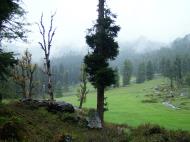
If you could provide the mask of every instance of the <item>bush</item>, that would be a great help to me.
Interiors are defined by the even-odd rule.
[[[174,131],[170,131],[163,128],[158,125],[145,124],[140,126],[135,129],[133,129],[129,138],[130,141],[133,142],[190,142],[190,134],[189,132],[181,131],[182,130]]]
[[[142,100],[142,103],[157,103],[158,102],[157,99],[149,99],[145,100]]]

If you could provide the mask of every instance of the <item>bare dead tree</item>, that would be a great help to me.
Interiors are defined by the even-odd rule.
[[[41,16],[40,23],[38,23],[39,31],[42,37],[42,42],[39,42],[39,44],[44,52],[45,56],[46,73],[48,77],[48,93],[50,97],[50,100],[53,101],[54,99],[54,97],[52,87],[52,81],[51,77],[52,75],[51,71],[50,56],[50,52],[52,44],[52,41],[55,34],[55,30],[57,29],[53,28],[53,23],[54,17],[56,13],[55,12],[52,16],[51,14],[50,26],[47,34],[46,35],[46,31],[43,21],[43,13]]]

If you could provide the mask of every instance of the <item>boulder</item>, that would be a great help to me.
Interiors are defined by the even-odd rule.
[[[87,119],[88,125],[86,126],[92,129],[101,129],[102,128],[102,124],[98,114],[96,111],[92,111],[94,112],[90,112],[90,115]]]
[[[48,111],[55,112],[63,112],[74,113],[75,109],[74,109],[73,105],[70,104],[65,102],[55,102],[57,103],[52,103],[48,105]]]
[[[47,111],[56,112],[64,112],[73,113],[75,110],[73,106],[73,105],[70,104],[65,102],[52,102],[48,100],[37,100],[27,99],[23,99],[19,101],[25,105],[34,106],[38,108],[39,107],[45,107],[49,110]]]

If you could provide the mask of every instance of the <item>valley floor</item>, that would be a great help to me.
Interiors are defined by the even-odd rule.
[[[184,96],[180,96],[180,93],[170,98],[170,91],[165,90],[161,87],[168,85],[168,80],[162,78],[158,78],[151,81],[148,81],[142,84],[132,84],[125,87],[109,89],[106,93],[109,111],[105,112],[105,120],[112,123],[119,124],[126,124],[132,126],[137,126],[141,124],[149,123],[154,124],[158,124],[169,129],[175,130],[179,129],[186,130],[190,131],[190,95]],[[86,104],[85,102],[84,107],[89,108],[96,108],[96,98],[95,91],[88,94]],[[76,96],[72,94],[72,96],[63,97],[56,100],[60,101],[64,101],[69,102],[77,106],[79,103]],[[170,104],[177,107],[173,109]],[[170,105],[165,105],[168,103]]]

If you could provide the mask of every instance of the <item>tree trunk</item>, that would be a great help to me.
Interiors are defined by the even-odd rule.
[[[29,85],[29,99],[32,99],[32,95],[33,83],[32,85],[33,80],[33,76],[32,73],[30,78]]]
[[[48,81],[48,93],[50,97],[50,101],[54,101],[54,98],[52,88],[52,83],[51,76],[51,72],[50,59],[49,61],[48,56],[46,61],[47,65],[47,69]]]
[[[98,14],[99,17],[98,18],[102,20],[104,17],[104,6],[105,0],[99,0],[99,11],[98,9],[99,15]]]
[[[80,100],[80,104],[79,107],[81,110],[83,103],[84,97],[82,96]]]
[[[26,99],[27,97],[26,85],[25,81],[22,85],[23,95],[23,99]]]
[[[99,4],[98,8],[99,6],[98,13],[98,25],[99,25],[97,29],[97,32],[100,33],[100,35],[101,35],[102,32],[103,34],[104,30],[104,25],[103,27],[104,23],[104,6],[105,0],[99,0]],[[101,48],[102,44],[101,46],[103,40],[102,37],[103,36],[100,36],[99,37],[98,41],[100,42],[98,48],[97,46],[98,50],[98,53],[101,54],[102,52],[102,46]]]
[[[104,87],[99,84],[99,87],[97,87],[97,111],[101,121],[103,127],[104,119]],[[103,27],[104,21],[104,8],[105,0],[99,0],[99,3],[98,8],[99,6],[98,13],[98,25],[99,25],[97,29],[97,32],[101,33],[100,34],[104,32],[104,25]],[[99,40],[99,46],[97,47],[98,49],[98,54],[100,54],[101,56],[102,51],[102,47],[100,46],[104,46],[101,44],[103,44],[102,41],[103,41],[102,36],[100,36],[98,42]]]
[[[0,105],[2,103],[2,99],[3,99],[1,92],[0,94]]]
[[[99,115],[100,119],[102,123],[102,127],[104,123],[104,87],[100,86],[102,87],[98,87],[97,90],[97,111]]]

